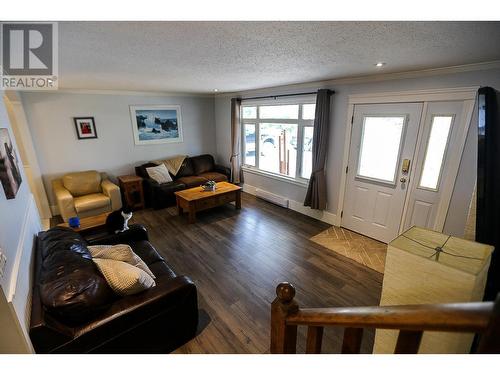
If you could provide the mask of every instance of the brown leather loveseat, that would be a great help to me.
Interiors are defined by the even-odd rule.
[[[171,174],[173,181],[161,184],[150,178],[145,168],[157,166],[159,164],[150,162],[139,166],[135,168],[136,174],[143,178],[143,187],[146,206],[159,209],[174,205],[176,203],[174,192],[185,189],[202,185],[209,180],[213,180],[217,182],[228,181],[230,177],[230,169],[226,167],[216,164],[212,155],[206,154],[193,157],[187,157],[183,162],[179,170],[175,176]]]
[[[98,244],[129,244],[135,253],[141,257],[156,277],[156,286],[146,291],[121,298],[113,292],[93,262],[87,246],[93,244],[71,229],[58,227],[39,233],[35,245],[35,273],[30,330],[30,338],[37,353],[169,353],[196,335],[198,320],[197,289],[189,277],[176,275],[148,240],[148,234],[143,226],[134,224],[124,233],[108,235],[100,238]]]

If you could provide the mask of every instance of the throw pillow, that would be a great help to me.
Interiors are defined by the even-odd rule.
[[[150,276],[154,279],[156,277],[142,259],[138,255],[134,253],[130,246],[125,244],[119,244],[117,245],[96,245],[87,247],[93,258],[110,259],[127,263],[144,271]]]
[[[164,164],[162,164],[155,167],[152,167],[146,168],[146,170],[150,178],[151,178],[160,184],[166,183],[172,181],[172,179],[168,171],[168,170]]]
[[[156,284],[152,277],[147,273],[141,269],[133,266],[125,262],[110,259],[94,258],[93,260],[114,292],[122,296],[132,295],[154,287]]]

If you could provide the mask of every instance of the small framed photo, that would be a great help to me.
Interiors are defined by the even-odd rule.
[[[74,120],[78,139],[92,139],[97,138],[97,134],[95,126],[94,117],[75,117]]]

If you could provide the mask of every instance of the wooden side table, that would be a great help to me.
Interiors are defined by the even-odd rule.
[[[119,185],[122,193],[123,200],[125,204],[133,209],[133,210],[142,209],[145,207],[144,198],[143,188],[142,177],[137,176],[133,175],[125,175],[123,176],[118,176]]]

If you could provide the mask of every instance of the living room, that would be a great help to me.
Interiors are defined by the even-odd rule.
[[[0,191],[0,354],[122,354],[129,353],[160,354],[160,366],[166,354],[252,354],[313,353],[410,354],[463,354],[465,366],[484,366],[467,353],[499,353],[500,262],[496,251],[499,204],[495,198],[499,182],[494,176],[500,161],[496,153],[500,75],[500,22],[472,13],[455,17],[397,14],[392,22],[367,14],[358,21],[334,21],[317,14],[282,19],[275,12],[269,20],[250,15],[247,21],[234,14],[222,22],[218,16],[198,19],[184,16],[151,23],[144,14],[77,18],[71,11],[56,18],[40,14],[20,17],[14,9],[2,23],[3,63],[0,114]],[[291,364],[311,364],[317,356],[291,356]],[[370,360],[353,360],[348,365],[370,366]],[[454,356],[446,356],[441,365],[452,365]],[[423,355],[415,366],[429,366]],[[251,355],[261,367],[266,360]]]

